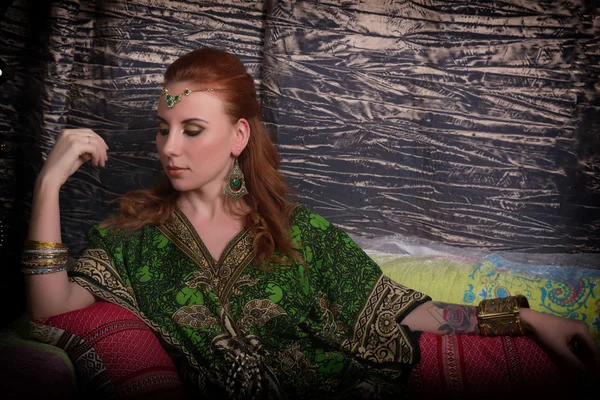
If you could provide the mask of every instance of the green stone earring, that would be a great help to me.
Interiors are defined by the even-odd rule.
[[[238,162],[238,158],[236,156],[234,163],[233,169],[229,174],[227,178],[227,182],[224,189],[224,194],[230,197],[234,202],[248,193],[245,185],[244,176],[239,166]]]

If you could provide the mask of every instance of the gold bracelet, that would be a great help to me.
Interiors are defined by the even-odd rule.
[[[67,257],[62,257],[60,258],[45,259],[29,260],[21,260],[21,265],[25,268],[50,268],[54,266],[65,266],[67,263]]]
[[[22,251],[21,258],[23,260],[54,259],[58,258],[67,257],[69,253],[67,248],[55,248],[51,249],[38,249],[30,250],[26,249]]]
[[[521,308],[529,308],[529,304],[526,297],[522,295],[517,295],[504,298],[487,299],[480,302],[477,308],[477,317],[481,336],[515,335],[525,335],[525,330],[519,314]]]
[[[25,248],[34,249],[40,249],[61,248],[67,248],[67,247],[64,243],[54,242],[48,242],[29,240],[25,240],[24,244]]]

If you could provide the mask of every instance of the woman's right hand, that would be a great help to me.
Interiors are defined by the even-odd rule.
[[[37,178],[34,188],[28,239],[36,241],[62,243],[60,223],[60,188],[74,172],[78,170],[84,162],[91,161],[94,166],[104,166],[107,160],[107,152],[108,148],[104,140],[91,129],[65,129],[57,136],[56,141]],[[69,282],[66,271],[61,271],[55,273],[25,276],[28,304],[28,311],[31,319],[51,316],[86,307],[94,303],[95,299],[93,294],[75,283]]]
[[[108,147],[103,139],[96,133],[90,129],[84,128],[79,129],[64,129],[58,136],[56,142],[45,163],[37,179],[46,182],[49,180],[60,188],[72,174],[79,169],[82,164],[90,160],[94,166],[100,166],[104,167],[108,158],[107,153]]]

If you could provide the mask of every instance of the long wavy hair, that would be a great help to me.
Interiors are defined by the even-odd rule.
[[[280,158],[268,134],[259,118],[260,108],[253,79],[241,61],[235,56],[226,52],[209,48],[202,48],[185,54],[172,63],[167,69],[164,76],[165,85],[169,83],[188,81],[193,82],[197,87],[227,89],[211,92],[224,102],[226,112],[234,124],[241,118],[246,118],[250,127],[250,136],[246,147],[237,159],[245,177],[245,181],[249,194],[243,197],[250,210],[245,216],[245,226],[254,233],[254,249],[259,263],[268,258],[270,265],[290,259],[299,259],[289,236],[290,217],[295,205],[291,200],[292,192],[279,172]],[[127,193],[120,198],[120,212],[114,217],[103,222],[101,226],[115,226],[130,231],[135,231],[149,224],[162,224],[173,214],[178,193],[171,184],[164,172],[159,182],[154,188],[147,190],[138,190]],[[236,208],[230,198],[226,196],[228,209],[235,213]]]

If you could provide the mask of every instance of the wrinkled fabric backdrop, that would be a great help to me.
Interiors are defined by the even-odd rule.
[[[367,236],[399,235],[458,246],[540,253],[600,252],[600,82],[600,17],[593,1],[561,0],[454,1],[450,0],[386,1],[183,1],[149,0],[121,1],[7,1],[0,27],[0,59],[17,73],[0,86],[0,116],[4,260],[17,260],[26,233],[34,178],[62,128],[89,127],[104,137],[111,149],[106,169],[85,165],[66,183],[61,194],[63,239],[77,255],[85,246],[87,230],[114,210],[108,202],[126,191],[151,186],[160,170],[155,150],[155,111],[165,67],[182,53],[207,45],[238,54],[256,80],[265,122],[283,158],[282,171],[303,202],[352,234]],[[2,293],[21,282],[17,264],[9,266]]]

